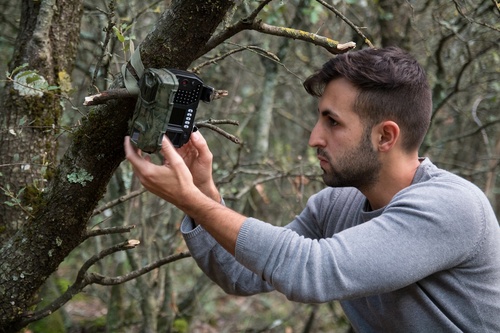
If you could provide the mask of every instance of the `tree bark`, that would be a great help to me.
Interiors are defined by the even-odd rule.
[[[11,81],[7,82],[3,94],[3,103],[0,115],[0,163],[4,181],[0,193],[0,242],[4,243],[29,216],[29,211],[20,209],[20,205],[27,207],[34,203],[46,184],[46,180],[56,158],[57,142],[54,138],[62,113],[61,98],[53,93],[43,93],[24,95]],[[73,67],[79,35],[80,20],[82,15],[81,0],[52,0],[36,1],[22,0],[22,10],[19,34],[16,41],[17,47],[9,67],[10,71],[26,63],[26,69],[34,70],[52,86],[64,86]],[[6,206],[5,201],[15,202],[19,200],[18,204]],[[11,192],[11,196],[6,195],[5,191]]]
[[[23,327],[23,320],[37,290],[70,252],[84,240],[87,223],[93,211],[106,189],[107,184],[117,167],[124,160],[123,139],[127,133],[128,121],[132,114],[136,102],[132,99],[115,101],[93,108],[73,136],[73,141],[60,162],[45,192],[39,198],[39,203],[28,223],[23,224],[16,234],[3,244],[0,253],[2,260],[0,267],[0,299],[9,301],[0,303],[0,332],[14,332]],[[163,13],[155,28],[140,45],[141,57],[146,67],[166,67],[183,69],[200,56],[203,48],[229,9],[234,5],[234,1],[226,0],[201,1],[197,0],[179,0],[172,3],[171,8]],[[121,80],[117,80],[114,87],[123,87]]]
[[[392,46],[398,46],[407,50],[411,50],[411,44],[409,30],[411,29],[412,19],[411,21],[412,10],[411,6],[407,1],[401,0],[380,0],[378,4],[379,13],[378,20],[380,27],[381,44],[383,47]]]

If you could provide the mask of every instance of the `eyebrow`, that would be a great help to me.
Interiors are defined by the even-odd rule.
[[[325,109],[321,110],[318,107],[318,113],[319,113],[323,116],[331,116],[338,119],[339,117],[340,119],[339,114],[334,111],[329,109]]]

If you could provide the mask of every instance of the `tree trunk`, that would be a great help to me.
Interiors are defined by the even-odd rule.
[[[92,109],[73,136],[73,140],[61,161],[44,193],[39,198],[40,203],[29,222],[22,225],[18,232],[6,242],[0,251],[2,262],[0,269],[0,299],[9,301],[0,303],[0,332],[14,332],[26,325],[23,320],[37,290],[70,252],[81,243],[86,231],[87,222],[93,211],[106,189],[107,184],[117,167],[124,160],[123,139],[127,133],[128,121],[132,114],[135,102],[131,99],[112,101]],[[234,2],[229,0],[200,1],[196,0],[180,0],[173,3],[171,9],[163,13],[155,28],[140,46],[141,57],[146,67],[173,67],[183,69],[200,56],[205,45]],[[120,80],[114,86],[123,86]]]
[[[30,207],[44,188],[49,169],[53,169],[57,150],[57,143],[54,137],[57,130],[62,112],[61,99],[56,94],[32,90],[28,91],[21,86],[7,82],[4,91],[2,110],[0,114],[0,163],[4,180],[2,186],[4,190],[0,192],[0,242],[4,243],[30,215]],[[65,86],[68,82],[61,82],[68,78],[73,66],[79,34],[80,21],[82,14],[81,0],[53,0],[37,1],[23,0],[19,35],[16,41],[16,49],[9,67],[10,71],[26,63],[26,69],[34,70],[51,86]]]
[[[411,44],[409,31],[411,27],[412,21],[411,19],[412,11],[411,5],[405,0],[382,0],[378,2],[378,9],[379,13],[378,20],[380,27],[381,44],[383,47],[392,46],[398,46],[407,50],[411,50]]]

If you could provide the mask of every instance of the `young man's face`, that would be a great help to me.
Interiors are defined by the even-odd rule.
[[[369,187],[374,184],[377,180],[381,165],[376,151],[373,147],[371,140],[371,129],[365,130],[360,118],[353,110],[355,100],[359,90],[345,79],[341,78],[332,81],[327,85],[318,105],[318,120],[311,134],[309,141],[310,146],[316,148],[320,165],[324,172],[323,179],[326,185],[334,187],[343,187],[352,186],[361,190]]]

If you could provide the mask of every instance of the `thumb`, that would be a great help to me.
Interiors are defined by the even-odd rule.
[[[165,134],[162,139],[162,144],[160,153],[164,158],[166,163],[172,164],[177,162],[182,161],[182,159],[169,139]]]

